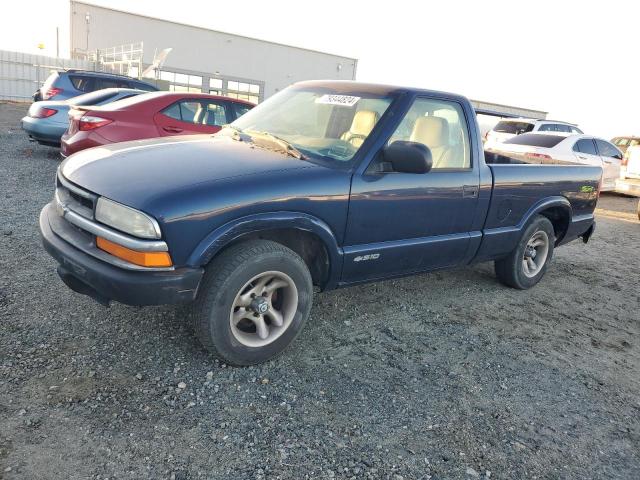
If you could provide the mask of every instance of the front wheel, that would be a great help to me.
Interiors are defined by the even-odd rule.
[[[537,284],[545,274],[549,263],[553,255],[555,240],[555,235],[553,225],[546,217],[539,215],[533,219],[525,230],[517,246],[506,258],[495,261],[495,272],[499,281],[508,286],[519,289],[528,289]]]
[[[311,276],[305,263],[296,253],[284,246],[273,241],[257,240],[238,244],[225,251],[207,267],[193,310],[196,334],[205,347],[228,363],[236,365],[250,365],[264,362],[278,355],[294,340],[306,321],[311,308],[313,291]]]

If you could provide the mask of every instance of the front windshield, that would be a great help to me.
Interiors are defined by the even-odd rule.
[[[330,88],[313,86],[315,87],[292,87],[282,91],[256,107],[232,123],[230,128],[223,130],[222,135],[234,135],[239,131],[250,136],[268,134],[286,142],[305,157],[320,158],[327,161],[347,163],[351,160],[394,99],[390,96],[366,92],[343,92],[337,93]]]

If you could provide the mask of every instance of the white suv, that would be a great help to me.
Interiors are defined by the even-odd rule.
[[[499,121],[485,136],[485,148],[489,148],[493,145],[501,143],[523,133],[541,132],[561,135],[584,134],[576,125],[565,122],[548,120],[525,119],[519,118],[517,119],[507,119]]]

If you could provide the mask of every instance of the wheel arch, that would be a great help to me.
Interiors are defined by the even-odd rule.
[[[572,216],[572,208],[569,200],[565,197],[558,196],[544,199],[533,206],[525,215],[520,225],[522,232],[534,216],[541,215],[547,218],[553,225],[555,237],[555,245],[559,244],[566,234],[570,225]]]
[[[305,261],[311,273],[314,284],[325,290],[334,288],[339,278],[342,262],[342,253],[332,230],[326,223],[314,216],[297,212],[275,212],[271,213],[251,215],[234,220],[216,229],[203,239],[189,257],[188,264],[195,266],[205,266],[222,251],[240,242],[255,239],[271,240],[280,243],[294,251]]]

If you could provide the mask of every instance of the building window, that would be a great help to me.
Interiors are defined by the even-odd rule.
[[[237,99],[248,101],[257,104],[260,98],[260,85],[246,82],[228,81],[227,86],[226,96]]]
[[[202,92],[202,77],[197,75],[191,75],[168,71],[160,71],[160,79],[170,83],[170,91],[191,92]]]
[[[169,86],[169,91],[176,92],[177,92],[201,93],[201,88],[195,87],[190,87],[182,85],[176,85],[174,84]]]
[[[224,96],[236,99],[247,101],[255,104],[259,103],[262,91],[261,85],[250,81],[228,80],[224,78],[219,78],[217,73],[215,77],[208,77],[208,84],[203,83],[203,76],[163,70],[159,72],[160,79],[169,83],[169,90],[175,92],[207,92],[213,95]],[[208,76],[204,73],[205,80]]]

